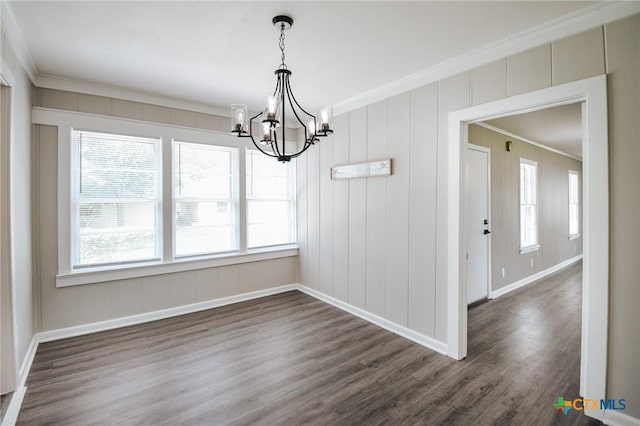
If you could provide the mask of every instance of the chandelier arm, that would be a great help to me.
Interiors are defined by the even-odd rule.
[[[302,154],[313,145],[313,144],[309,142],[305,142],[305,145],[302,150],[296,153],[291,155],[291,158],[296,158]]]
[[[282,154],[286,156],[286,113],[285,109],[286,105],[285,100],[285,92],[287,92],[285,82],[288,78],[285,74],[279,74],[279,79],[281,82],[281,91],[280,89],[281,103],[282,103],[281,107],[282,145]],[[284,24],[281,31],[284,38]],[[283,49],[283,65],[284,63],[284,47]]]
[[[274,158],[278,158],[278,156],[273,154],[269,153],[261,148],[255,141],[253,137],[254,136],[250,136],[251,140],[253,144],[259,151],[268,156]]]
[[[275,130],[273,133],[273,139],[272,146],[274,150],[277,155],[277,157],[282,157],[284,153],[285,156],[286,154],[286,152],[281,153],[278,146],[277,133]]]
[[[305,141],[307,137],[307,130],[304,121],[300,118],[292,100],[292,95],[290,91],[291,90],[286,90],[287,96],[288,97],[291,108],[297,120],[302,126],[305,130]],[[295,105],[296,105],[304,112],[300,106],[299,106],[296,101]],[[288,85],[287,83],[287,87],[289,87]],[[314,119],[315,121],[315,116]]]
[[[275,97],[276,97],[279,92],[278,88],[282,89],[281,85],[281,77],[282,76],[278,75],[277,82],[276,81],[276,86],[275,88],[272,96]]]
[[[303,107],[301,107],[296,98],[290,86],[290,83],[288,79],[287,79],[286,83],[287,91],[290,95],[293,100],[300,110],[306,114],[314,119],[314,121],[316,120],[316,116],[307,112]],[[301,124],[303,124],[304,125],[305,124],[301,122]]]

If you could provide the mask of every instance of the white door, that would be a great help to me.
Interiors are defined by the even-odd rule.
[[[467,152],[466,177],[466,215],[467,221],[466,225],[467,241],[467,300],[468,304],[487,298],[489,294],[490,280],[490,208],[490,174],[489,161],[490,149],[469,144]]]

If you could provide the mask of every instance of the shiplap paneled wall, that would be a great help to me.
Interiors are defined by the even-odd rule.
[[[34,166],[37,172],[34,190],[37,204],[35,228],[38,234],[36,283],[42,296],[41,304],[41,330],[46,331],[124,317],[163,309],[191,304],[294,283],[296,278],[297,259],[290,257],[175,273],[69,287],[57,288],[54,281],[57,271],[57,127],[35,125],[33,138]],[[191,111],[179,110],[153,105],[63,91],[37,88],[32,99],[35,106],[119,117],[201,129],[227,132],[228,118]],[[298,135],[295,130],[288,129],[288,136],[294,138]]]
[[[490,220],[492,251],[491,255],[492,271],[492,290],[496,290],[582,254],[582,236],[569,241],[568,204],[568,170],[579,172],[579,188],[582,189],[582,162],[538,147],[474,124],[469,127],[469,143],[490,148],[491,176],[491,216]],[[519,192],[519,167],[520,158],[538,162],[538,233],[540,250],[520,255]],[[512,140],[512,150],[508,152],[505,147],[505,140]],[[501,275],[501,268],[505,268],[505,277]],[[582,219],[579,226],[582,235]],[[535,263],[531,267],[531,259]]]
[[[334,137],[324,139],[298,162],[298,183],[309,188],[299,191],[299,232],[300,256],[299,281],[326,294],[442,342],[446,342],[446,257],[448,212],[445,204],[447,183],[447,121],[449,112],[482,103],[604,73],[604,44],[591,41],[604,38],[602,27],[584,33],[532,49],[336,117]],[[331,181],[329,177],[330,166],[387,158],[393,158],[393,176]],[[559,52],[563,55],[563,59],[552,60]]]
[[[640,264],[639,260],[640,246],[640,222],[638,218],[640,210],[640,124],[639,116],[640,106],[640,13],[605,26],[607,86],[608,90],[609,138],[610,232],[610,295],[609,340],[607,394],[608,398],[621,398],[627,395],[627,414],[640,420],[640,340],[638,332],[640,321]],[[574,46],[579,46],[579,40],[574,40]]]

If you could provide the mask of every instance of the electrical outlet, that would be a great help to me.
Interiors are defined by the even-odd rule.
[[[532,269],[534,266],[534,260],[532,257],[530,260],[530,265]]]
[[[501,270],[501,274],[502,278],[504,278],[506,274],[505,275],[505,270],[504,266]]]

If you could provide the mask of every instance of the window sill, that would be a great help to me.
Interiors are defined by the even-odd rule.
[[[572,234],[574,235],[569,235],[568,239],[570,240],[574,240],[580,238],[581,236],[581,234]]]
[[[228,253],[207,257],[180,259],[169,262],[160,262],[122,268],[84,270],[56,276],[56,287],[65,287],[149,276],[216,267],[260,261],[280,258],[298,256],[297,244],[283,246],[275,246],[249,250],[243,253]]]
[[[540,249],[540,245],[536,244],[536,245],[525,247],[521,247],[520,250],[520,254],[524,254],[534,252],[539,250]]]

